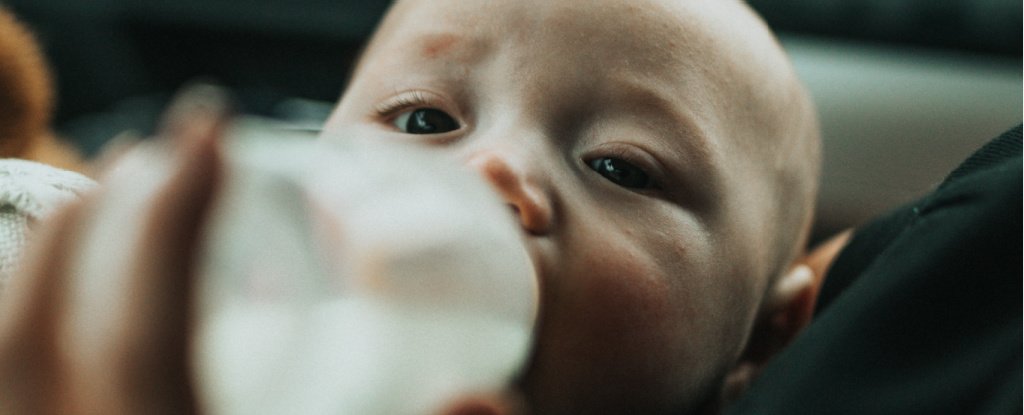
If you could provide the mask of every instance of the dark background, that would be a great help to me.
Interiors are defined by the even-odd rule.
[[[777,30],[820,106],[826,149],[820,229],[828,231],[858,222],[867,216],[923,192],[980,142],[1021,120],[1021,1],[1013,0],[751,0],[751,4]],[[127,129],[149,132],[170,95],[185,82],[204,78],[233,88],[243,112],[316,124],[340,95],[352,61],[390,2],[381,0],[0,0],[22,18],[37,34],[55,69],[60,96],[56,119],[57,130],[91,156],[107,139]],[[918,103],[949,103],[938,107]]]

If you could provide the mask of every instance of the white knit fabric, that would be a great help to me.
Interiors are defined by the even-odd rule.
[[[44,164],[18,159],[0,159],[0,292],[11,277],[17,265],[33,224],[38,223],[62,205],[76,199],[96,185],[94,181],[80,174],[56,168]]]

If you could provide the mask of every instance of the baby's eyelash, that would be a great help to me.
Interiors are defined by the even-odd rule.
[[[424,93],[420,91],[413,91],[401,94],[393,98],[378,104],[375,108],[376,114],[380,117],[390,117],[400,111],[410,108],[417,107],[432,106],[432,100]]]
[[[664,188],[665,178],[657,160],[650,157],[642,156],[634,150],[629,150],[627,146],[614,145],[612,146],[606,146],[599,152],[595,152],[585,158],[586,163],[598,158],[612,158],[619,159],[626,162],[643,171],[651,179],[651,188],[638,192],[661,192]]]
[[[651,169],[649,163],[642,158],[635,155],[633,152],[627,151],[621,148],[615,148],[613,147],[608,150],[605,157],[617,158],[627,162],[643,170],[649,174]]]

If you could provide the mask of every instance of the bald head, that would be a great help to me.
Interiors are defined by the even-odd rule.
[[[519,61],[545,62],[542,72],[526,67],[508,73],[515,81],[555,88],[571,85],[583,90],[603,78],[635,78],[666,95],[671,104],[687,106],[687,116],[694,129],[685,133],[706,136],[708,140],[694,142],[689,151],[704,151],[708,156],[742,159],[744,168],[722,173],[737,181],[748,181],[744,205],[772,213],[773,219],[749,225],[770,227],[763,232],[776,237],[759,243],[778,248],[764,266],[779,272],[802,248],[810,223],[816,192],[820,148],[817,121],[813,104],[796,76],[785,53],[764,23],[742,0],[701,1],[684,0],[624,1],[620,0],[487,2],[484,16],[473,15],[479,3],[454,2],[449,8],[444,1],[398,0],[370,44],[355,76],[373,77],[389,66],[407,64],[408,54],[417,54],[427,60],[442,60],[449,71],[468,78],[475,75],[466,68],[489,62],[512,42],[551,46],[520,51],[518,59],[498,63],[515,67]],[[550,111],[548,102],[530,103],[538,111]],[[445,30],[445,22],[463,22],[457,30]],[[587,44],[602,44],[601,50],[588,50]],[[369,71],[363,70],[366,61],[377,64]],[[496,27],[512,29],[498,34]],[[760,179],[769,179],[768,187]]]
[[[804,249],[812,220],[819,178],[820,160],[820,133],[815,107],[804,86],[797,77],[789,59],[762,19],[753,12],[745,2],[736,0],[717,1],[714,8],[693,0],[670,0],[672,4],[698,10],[705,15],[700,21],[705,25],[702,32],[709,36],[707,48],[719,57],[706,70],[715,71],[726,89],[717,91],[730,99],[717,101],[724,105],[714,112],[721,117],[722,135],[732,137],[725,142],[732,157],[744,158],[749,169],[744,204],[771,212],[770,219],[759,225],[766,227],[764,233],[773,237],[766,246],[776,247],[766,268],[774,270],[773,277],[781,273]],[[768,187],[750,176],[768,179]]]
[[[696,409],[719,391],[726,373],[736,367],[773,280],[803,246],[815,194],[818,146],[814,110],[775,38],[743,2],[731,0],[400,0],[393,6],[368,47],[339,106],[326,125],[328,131],[370,125],[386,138],[418,141],[448,153],[489,181],[519,219],[541,283],[541,315],[534,355],[518,386],[534,410],[540,413],[678,413]]]

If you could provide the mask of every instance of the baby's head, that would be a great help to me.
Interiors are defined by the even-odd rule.
[[[384,138],[425,142],[456,157],[491,182],[518,217],[541,280],[541,312],[534,355],[518,385],[533,410],[542,413],[676,413],[713,406],[723,390],[766,359],[795,332],[807,305],[812,282],[804,273],[790,272],[805,243],[815,195],[819,147],[814,109],[778,44],[763,23],[740,1],[655,0],[519,1],[409,0],[395,3],[368,47],[339,106],[327,124],[327,130],[373,125]]]

